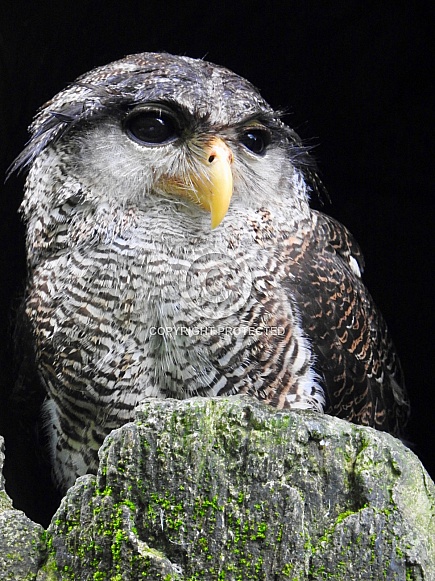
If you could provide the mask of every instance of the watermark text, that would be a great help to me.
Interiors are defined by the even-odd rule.
[[[259,326],[257,327],[240,325],[242,326],[201,326],[197,327],[183,326],[154,326],[150,327],[150,336],[186,336],[190,337],[195,336],[213,336],[220,335],[243,336],[257,336],[265,334],[275,336],[285,336],[285,327],[279,326]]]

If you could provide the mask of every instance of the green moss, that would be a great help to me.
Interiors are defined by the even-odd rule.
[[[182,503],[174,499],[176,498],[167,491],[164,496],[157,493],[151,493],[151,499],[155,506],[155,508],[151,503],[148,506],[147,511],[148,517],[154,521],[160,511],[161,521],[170,531],[178,531],[184,524],[184,516],[185,512]],[[156,507],[160,507],[156,510]]]
[[[378,579],[388,578],[390,564],[379,552],[379,539],[371,528],[355,527],[358,515],[367,506],[358,506],[371,498],[367,480],[373,443],[369,438],[349,432],[349,439],[342,442],[342,448],[334,448],[334,435],[325,435],[320,418],[311,424],[316,428],[301,429],[290,438],[281,427],[297,425],[292,414],[271,414],[263,421],[248,407],[220,407],[214,402],[194,403],[189,405],[203,408],[198,416],[180,407],[165,425],[163,412],[152,425],[160,426],[156,440],[150,430],[137,447],[145,456],[141,479],[120,464],[118,473],[112,467],[109,479],[99,480],[112,486],[101,487],[85,506],[73,513],[73,502],[64,509],[69,518],[64,524],[60,518],[55,524],[66,532],[69,545],[64,552],[92,567],[93,572],[87,578],[97,581],[117,581],[126,577],[164,581],[179,579],[177,574],[158,574],[156,562],[165,560],[163,567],[170,566],[166,559],[183,564],[185,581],[263,581],[273,573],[277,580],[301,581],[307,577],[314,580],[347,581],[346,562],[361,549],[366,556],[364,572],[386,567]],[[386,494],[386,503],[379,502],[379,522],[391,523],[396,509]],[[389,550],[393,560],[406,558],[400,544],[393,539]],[[297,438],[307,444],[308,454],[288,452]],[[343,495],[335,494],[334,486],[343,484]],[[411,570],[406,573],[406,581],[415,581]],[[332,463],[331,449],[339,458]],[[376,460],[377,471],[381,470],[382,463]],[[280,429],[272,434],[275,423]],[[332,553],[335,561],[327,559]],[[68,568],[62,575],[70,575]]]
[[[47,581],[57,581],[59,578],[58,573],[59,569],[56,561],[54,553],[50,553],[47,557],[45,562],[41,568],[40,571],[44,573],[46,577]]]
[[[8,510],[12,508],[12,502],[8,495],[3,491],[0,491],[0,513],[4,511],[4,510]]]
[[[212,522],[215,522],[216,518],[216,513],[224,511],[224,505],[220,505],[218,502],[218,496],[216,495],[211,498],[204,496],[200,495],[195,498],[194,501],[193,520],[196,521],[202,520],[206,518]]]
[[[280,524],[278,529],[278,533],[276,537],[276,542],[279,543],[282,541],[283,531],[283,524]]]
[[[333,524],[329,527],[319,539],[317,545],[329,544],[335,531],[336,527],[348,517],[353,514],[355,514],[355,511],[347,510],[337,515],[336,519]],[[317,550],[312,546],[311,548],[314,553]]]

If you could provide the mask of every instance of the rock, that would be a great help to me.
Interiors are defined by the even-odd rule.
[[[314,580],[318,579],[399,580],[435,580],[435,487],[413,453],[391,436],[329,417],[307,412],[277,412],[247,397],[231,398],[147,401],[138,408],[136,420],[109,435],[101,451],[99,475],[82,477],[68,493],[48,530],[52,540],[47,562],[37,579],[120,580],[158,579],[168,580]]]
[[[122,581],[157,580],[168,581],[242,581],[391,580],[435,580],[435,486],[414,454],[390,435],[311,412],[278,412],[246,396],[229,398],[177,400],[148,400],[137,408],[136,420],[109,434],[101,450],[98,476],[85,475],[68,491],[47,532],[47,551],[38,573],[36,580]]]
[[[0,437],[0,581],[9,580],[13,581],[24,580],[29,581],[35,579],[39,568],[44,558],[46,533],[41,526],[33,522],[22,512],[13,509],[11,500],[6,493],[2,471],[4,459],[4,439]]]
[[[0,515],[4,511],[12,508],[12,502],[5,490],[5,483],[3,475],[3,469],[5,457],[4,450],[4,440],[0,435]]]

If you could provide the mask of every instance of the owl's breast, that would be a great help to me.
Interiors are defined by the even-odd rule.
[[[239,328],[249,324],[250,313],[258,301],[253,288],[253,280],[246,249],[219,245],[203,245],[198,242],[172,245],[144,238],[114,238],[108,243],[87,247],[80,246],[47,258],[34,269],[27,301],[27,314],[34,327],[39,361],[43,375],[48,375],[52,384],[59,378],[92,399],[111,399],[117,392],[123,399],[136,403],[139,398],[154,396],[186,397],[199,393],[216,394],[226,383],[225,375],[238,366],[245,350],[252,341],[248,335],[242,343]]]

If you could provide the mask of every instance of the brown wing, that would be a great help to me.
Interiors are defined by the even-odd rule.
[[[397,435],[401,434],[409,413],[409,407],[400,364],[384,320],[360,278],[363,260],[359,247],[347,229],[338,222],[324,214],[313,212],[313,219],[311,227],[300,240],[292,239],[286,249],[289,254],[289,270],[290,290],[300,308],[303,328],[310,338],[316,357],[315,368],[321,379],[327,400],[326,413],[357,423],[371,426]]]

